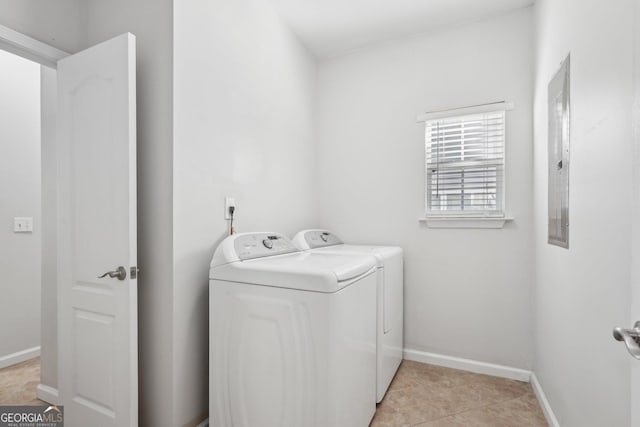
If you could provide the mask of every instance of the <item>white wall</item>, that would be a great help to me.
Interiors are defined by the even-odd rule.
[[[335,231],[347,241],[399,245],[405,250],[405,348],[530,369],[532,361],[530,288],[532,280],[531,241],[531,166],[532,14],[529,8],[512,13],[477,23],[380,44],[321,63],[319,69],[319,141],[317,149],[321,226]],[[472,105],[502,100],[514,101],[516,110],[507,113],[507,213],[516,219],[501,230],[430,229],[417,221],[424,213],[424,126],[415,122],[417,114],[431,110]]]
[[[42,217],[41,270],[41,360],[40,368],[41,384],[57,389],[57,281],[57,177],[56,144],[57,82],[57,74],[55,70],[41,65],[40,71],[41,133],[41,213]]]
[[[40,346],[40,270],[41,233],[40,134],[40,65],[0,50],[0,273],[1,293],[0,308],[0,358],[29,349]],[[33,217],[34,233],[13,233],[13,217]]]
[[[174,130],[174,316],[174,385],[176,400],[174,425],[181,425],[208,411],[208,271],[213,250],[225,235],[228,223],[223,218],[223,196],[234,196],[238,202],[236,231],[272,230],[291,235],[300,228],[314,225],[317,221],[313,180],[314,149],[313,124],[315,81],[315,61],[282,24],[267,0],[199,0],[174,3]]]
[[[85,0],[58,0],[52,1],[30,0],[0,0],[0,24],[27,35],[50,45],[69,52],[77,52],[84,43],[86,29],[86,21],[84,11]]]
[[[88,34],[87,47],[126,32],[136,34],[137,58],[138,230],[138,258],[140,273],[138,282],[139,350],[139,423],[144,426],[172,426],[172,319],[173,315],[172,210],[172,87],[173,36],[172,29],[172,0],[89,0],[86,5]]]
[[[629,426],[629,357],[621,344],[612,339],[611,331],[614,326],[629,324],[632,175],[631,125],[633,1],[572,0],[562,1],[538,0],[535,7],[536,51],[534,122],[534,195],[536,279],[535,284],[535,372],[561,425],[565,427]],[[571,136],[569,250],[547,245],[547,85],[569,51],[571,55]]]

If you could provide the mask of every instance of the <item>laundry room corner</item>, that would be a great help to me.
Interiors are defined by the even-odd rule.
[[[197,394],[176,399],[176,424],[184,423],[207,411],[208,373],[208,282],[209,266],[214,249],[228,233],[229,223],[225,220],[224,197],[235,198],[234,228],[239,232],[265,230],[276,231],[291,235],[299,229],[317,222],[314,171],[307,166],[315,163],[314,119],[316,80],[316,60],[282,22],[269,2],[263,0],[174,2],[174,157],[173,188],[174,284],[175,390],[194,390]]]
[[[318,173],[321,226],[330,230],[340,230],[341,238],[354,243],[391,244],[403,247],[405,256],[405,349],[433,360],[433,355],[456,357],[529,371],[532,366],[532,240],[531,188],[533,54],[532,9],[527,7],[479,21],[366,46],[326,58],[319,63],[318,94]],[[425,126],[415,118],[423,112],[498,101],[513,101],[514,109],[506,113],[506,215],[514,218],[501,229],[430,229],[418,219],[425,217]]]

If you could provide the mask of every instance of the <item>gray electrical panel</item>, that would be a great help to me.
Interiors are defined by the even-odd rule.
[[[568,55],[549,84],[548,89],[548,205],[548,243],[569,249],[569,169],[570,117],[570,58]]]

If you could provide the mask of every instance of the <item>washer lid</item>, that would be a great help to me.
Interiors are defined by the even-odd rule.
[[[349,244],[345,244],[334,234],[327,230],[317,229],[310,229],[308,230],[303,230],[297,233],[292,240],[294,245],[301,250],[308,250],[313,249],[317,252],[348,254],[371,254],[377,258],[379,267],[383,266],[383,260],[398,256],[402,256],[402,248],[395,246],[354,245]]]
[[[328,293],[333,293],[351,284],[355,281],[375,271],[376,267],[376,260],[373,256],[361,255],[340,255],[310,252],[298,252],[288,254],[234,261],[224,264],[212,265],[210,271],[210,279],[259,285]]]
[[[384,266],[384,261],[396,257],[402,257],[403,252],[402,248],[394,246],[355,245],[346,244],[337,245],[314,249],[314,252],[319,253],[346,254],[373,255],[377,259],[379,268],[380,267]]]

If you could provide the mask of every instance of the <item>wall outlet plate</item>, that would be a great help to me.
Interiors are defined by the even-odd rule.
[[[14,217],[14,233],[33,233],[33,217]]]
[[[237,215],[237,211],[235,198],[231,197],[225,197],[224,210],[224,216],[225,220],[229,220],[232,218],[231,217],[229,213],[229,209],[230,207],[234,207],[235,211],[234,212],[234,217],[238,216]]]

